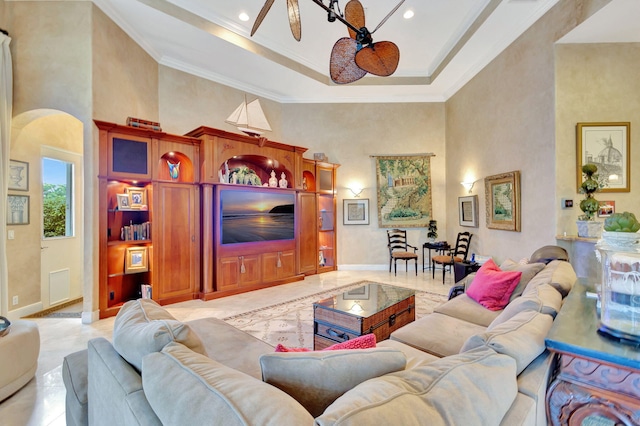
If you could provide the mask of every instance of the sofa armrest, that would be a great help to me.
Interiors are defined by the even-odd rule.
[[[161,423],[142,394],[142,380],[140,374],[127,362],[121,357],[110,342],[102,337],[88,341],[88,414],[89,422],[92,426],[133,425],[161,425]]]

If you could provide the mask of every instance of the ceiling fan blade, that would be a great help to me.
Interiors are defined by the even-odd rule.
[[[355,55],[355,62],[358,67],[372,74],[380,76],[388,76],[394,73],[398,66],[400,53],[398,47],[393,42],[385,41],[370,44],[360,49]]]
[[[401,0],[387,15],[377,26],[371,33],[372,34],[376,31],[391,17],[404,2],[406,0]]]
[[[359,0],[351,0],[346,4],[344,12],[345,14],[345,19],[353,26],[358,29],[365,27],[365,22],[364,9],[362,5]],[[357,33],[352,29],[348,27],[349,34],[352,39],[355,39]]]
[[[299,9],[298,0],[287,0],[287,5],[289,21],[291,30],[294,37],[297,41],[301,41],[301,25]]]
[[[359,44],[352,38],[345,37],[338,40],[334,45],[331,53],[330,62],[330,75],[333,82],[340,84],[346,84],[351,83],[363,77],[367,72],[359,67],[355,62],[354,58]]]
[[[269,11],[275,0],[266,0],[253,25],[250,35],[253,36],[256,31]]]

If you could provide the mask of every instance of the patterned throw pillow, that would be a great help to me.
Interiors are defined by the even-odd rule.
[[[367,334],[356,338],[332,345],[322,350],[330,350],[353,349],[361,349],[376,348],[376,338],[374,334]],[[308,352],[312,350],[305,348],[291,348],[278,344],[276,348],[275,352]]]

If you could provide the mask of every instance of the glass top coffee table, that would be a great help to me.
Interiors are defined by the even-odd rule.
[[[414,290],[384,284],[369,282],[361,286],[329,298],[317,301],[313,304],[314,310],[314,349],[319,350],[334,344],[346,341],[362,335],[374,333],[377,341],[388,339],[391,333],[397,329],[415,320],[415,294]]]

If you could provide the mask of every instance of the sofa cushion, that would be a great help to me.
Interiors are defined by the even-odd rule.
[[[249,375],[261,381],[261,370],[258,358],[263,354],[273,352],[274,347],[250,334],[243,331],[218,318],[207,317],[194,320],[188,322],[189,327],[198,335],[204,346],[206,356],[224,365]]]
[[[568,294],[577,279],[577,276],[571,264],[565,261],[559,260],[553,260],[529,282],[525,291],[529,288],[544,284],[548,284],[555,288],[559,292],[560,292],[563,298]]]
[[[182,425],[186,424],[199,425],[211,424],[230,425],[294,425],[313,424],[313,419],[305,409],[292,398],[274,387],[192,351],[185,346],[178,343],[168,343],[161,352],[150,354],[143,359],[142,378],[144,391],[150,404],[164,425]]]
[[[544,284],[527,290],[525,294],[508,304],[506,308],[500,313],[488,327],[490,329],[510,319],[518,313],[526,310],[530,310],[550,315],[554,319],[562,306],[562,297],[556,289],[547,284]]]
[[[139,370],[142,366],[142,358],[149,353],[160,351],[167,343],[174,341],[182,343],[198,353],[205,354],[202,343],[196,334],[191,330],[189,326],[177,320],[156,302],[150,299],[139,299],[127,302],[122,306],[115,319],[113,333],[113,346],[124,359]]]
[[[467,322],[481,326],[486,327],[498,316],[501,311],[491,311],[472,299],[466,294],[462,294],[434,308],[434,313],[438,313],[462,320]]]
[[[523,272],[515,271],[503,271],[490,259],[478,270],[473,281],[467,290],[468,296],[490,310],[501,310],[508,304],[511,295],[521,278]]]
[[[363,381],[392,372],[403,370],[406,364],[406,357],[401,351],[385,348],[375,349],[320,351],[301,353],[274,353],[261,356],[260,361],[264,381],[282,390],[295,399],[301,404],[315,417],[321,414],[336,398]]]
[[[518,271],[523,272],[519,282],[509,298],[510,302],[516,298],[521,296],[526,286],[535,275],[544,269],[545,265],[541,263],[534,263],[524,264],[516,262],[510,259],[508,259],[500,265],[500,269],[507,271]]]
[[[483,333],[471,336],[463,346],[461,352],[471,350],[483,346],[487,346],[502,354],[510,356],[516,361],[517,369],[517,375],[521,373],[527,366],[545,350],[545,339],[554,321],[551,316],[532,311],[523,311],[506,321]]]
[[[408,345],[392,339],[388,339],[379,343],[377,347],[380,347],[394,349],[401,351],[406,356],[406,364],[405,369],[411,369],[421,365],[429,363],[441,358]]]
[[[432,313],[402,327],[391,334],[392,339],[439,357],[443,357],[459,353],[464,343],[470,336],[486,331],[486,327],[445,315],[437,313]]]
[[[419,424],[440,425],[498,425],[514,401],[517,393],[514,361],[507,356],[501,355],[488,348],[480,348],[473,351],[444,358],[416,368],[386,375],[363,382],[340,397],[316,420],[316,425],[415,425]]]

